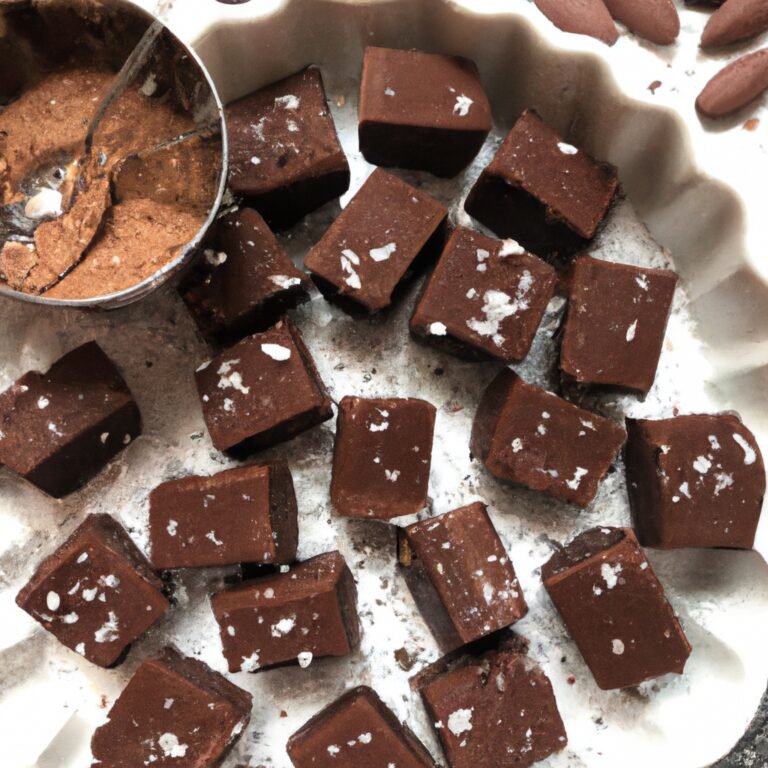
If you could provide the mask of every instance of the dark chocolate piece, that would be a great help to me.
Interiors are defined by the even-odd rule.
[[[655,378],[677,279],[676,273],[665,270],[640,268],[625,264],[619,264],[584,256],[575,261],[571,283],[568,309],[560,355],[560,368],[566,378],[579,383],[624,389],[644,394],[650,390]]]
[[[642,4],[632,0],[602,0],[613,18],[625,25],[630,31],[642,38],[659,45],[669,45],[675,42],[680,32],[680,19],[673,0],[645,0]]]
[[[526,768],[565,748],[567,744],[567,737],[558,709],[550,681],[538,665],[518,650],[504,647],[478,656],[466,654],[455,659],[438,661],[414,678],[443,747],[450,768],[477,768],[482,765],[497,768]]]
[[[762,456],[754,436],[734,414],[690,415],[662,420],[627,420],[628,441],[625,452],[628,492],[637,535],[642,545],[666,549],[689,547],[727,547],[749,549],[753,547],[766,487],[766,475]]]
[[[432,259],[437,256],[443,244],[447,211],[445,207],[424,193],[381,169],[376,169],[318,243],[311,250],[304,262],[319,288],[327,298],[335,300],[343,309],[370,314],[381,310],[392,304],[394,291],[414,276]]]
[[[252,696],[200,661],[182,656],[173,647],[165,647],[158,657],[145,660],[132,677],[110,710],[106,723],[96,730],[91,741],[93,765],[111,768],[138,768],[142,766],[182,766],[186,768],[207,768],[218,765],[237,740],[250,721]]]
[[[229,565],[249,562],[261,564],[290,563],[295,559],[298,540],[297,507],[290,470],[284,460],[270,463],[231,469],[209,477],[192,476],[163,483],[150,493],[149,530],[153,563],[160,569]]]
[[[203,335],[208,339],[226,343],[236,340],[247,334],[265,330],[278,321],[285,312],[308,300],[309,278],[296,267],[259,214],[254,209],[242,208],[224,217],[216,223],[209,249],[205,250],[201,264],[181,285],[180,292]]]
[[[471,440],[471,450],[474,457],[482,461],[490,472],[499,479],[510,481],[534,490],[545,492],[556,498],[585,507],[592,501],[602,480],[626,438],[624,430],[614,422],[582,409],[548,392],[526,383],[510,370],[504,370],[493,380],[484,393],[474,421]]]
[[[28,372],[0,396],[0,462],[51,496],[60,498],[80,488],[95,476],[129,443],[141,433],[141,416],[133,397],[118,370],[94,341],[75,349],[63,356],[44,374]]]
[[[407,726],[403,725],[373,690],[364,685],[349,691],[318,713],[288,740],[287,752],[295,768],[392,768],[436,768],[431,756]]]
[[[556,273],[552,267],[528,253],[514,241],[501,242],[460,226],[453,233],[414,311],[410,324],[411,333],[417,338],[470,360],[494,358],[507,362],[521,361],[527,355],[548,303],[554,292]]]
[[[248,337],[224,351],[196,372],[196,381],[206,423],[214,446],[220,450],[244,455],[290,439],[332,417],[331,402],[298,330],[288,321],[282,321],[266,332]]]
[[[360,90],[359,119],[359,144],[364,157],[373,165],[423,170],[442,177],[454,177],[471,162],[479,151],[492,126],[491,109],[475,64],[465,58],[368,46],[364,54]]]
[[[346,396],[339,404],[331,489],[331,500],[335,513],[341,516],[386,519],[419,512],[426,506],[436,408],[427,402],[417,399],[368,399]]]
[[[600,688],[606,690],[630,687],[667,673],[681,674],[691,650],[680,623],[665,596],[664,591],[631,529],[609,528],[594,528],[583,533],[554,555],[542,568],[542,581]]]
[[[445,650],[451,650],[514,624],[527,613],[528,608],[511,562],[483,503],[477,503],[413,524],[405,529],[401,538],[399,560],[404,569],[406,580],[418,605],[437,640]]]
[[[696,107],[702,115],[714,119],[726,117],[746,107],[763,94],[768,88],[768,49],[764,48],[736,59],[717,73],[707,84],[697,98]]]
[[[243,671],[250,672],[285,664],[298,664],[305,669],[314,658],[347,656],[359,647],[360,633],[356,604],[357,594],[354,579],[343,557],[336,551],[309,559],[287,571],[249,581],[235,588],[214,594],[211,599],[214,615],[219,624],[224,653],[231,672]]]
[[[320,70],[310,67],[242,98],[227,106],[226,113],[230,152],[229,186],[234,193],[243,197],[274,227],[286,227],[301,219],[304,215],[343,194],[349,187],[350,173],[347,161],[340,144],[328,105]]]
[[[538,9],[556,26],[566,32],[590,36],[595,38],[611,46],[617,41],[619,34],[603,0],[570,0],[566,2],[559,0],[533,0]]]
[[[162,592],[162,583],[147,560],[141,553],[121,526],[108,514],[94,514],[89,516],[57,550],[40,564],[28,583],[17,596],[16,603],[63,644],[99,666],[110,667],[119,663],[131,644],[164,614],[169,604]]]
[[[484,170],[467,198],[464,210],[499,236],[515,238],[526,250],[543,258],[555,260],[569,257],[586,246],[596,233],[611,203],[618,184],[615,168],[605,163],[597,162],[585,152],[567,143],[532,110],[523,114],[510,131],[490,165]]]
[[[724,46],[750,39],[768,30],[768,7],[763,0],[729,0],[716,10],[709,19],[702,34],[701,43],[701,48],[708,49]]]

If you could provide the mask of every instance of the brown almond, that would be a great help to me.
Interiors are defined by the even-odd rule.
[[[613,45],[618,38],[618,31],[605,5],[603,0],[554,0],[533,0],[537,7],[559,28],[564,31],[593,37],[609,45]]]
[[[623,24],[631,31],[640,37],[659,45],[667,45],[673,43],[678,36],[680,29],[680,22],[677,10],[672,0],[604,0],[605,4],[613,18]]]
[[[703,32],[700,45],[703,48],[714,48],[749,39],[768,30],[768,0],[727,0],[710,18]]]
[[[696,104],[698,110],[705,116],[717,119],[728,115],[746,106],[768,89],[768,47],[740,58],[728,65],[710,80],[698,97]]]

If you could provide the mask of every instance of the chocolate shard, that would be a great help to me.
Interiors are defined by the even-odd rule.
[[[704,49],[716,48],[747,40],[765,32],[768,28],[768,5],[762,0],[728,0],[711,16],[703,32],[700,45]]]
[[[628,492],[638,539],[645,546],[667,549],[686,547],[727,547],[749,549],[753,547],[766,487],[766,476],[762,455],[753,434],[732,414],[690,415],[660,420],[627,420],[628,440],[625,452]]]
[[[469,164],[479,151],[492,126],[491,109],[475,64],[464,58],[374,47],[368,47],[364,55],[360,89],[359,124],[359,144],[364,157],[374,165],[424,170],[443,177],[453,177]]]
[[[323,295],[353,314],[369,315],[385,309],[395,301],[396,292],[416,276],[439,254],[444,242],[447,209],[428,195],[387,172],[377,168],[305,259],[305,264]]]
[[[141,417],[137,406],[125,382],[117,369],[95,342],[89,342],[64,355],[44,374],[29,371],[0,396],[0,462],[51,496],[60,498],[82,487],[105,467],[128,444],[141,433]]]
[[[162,592],[162,583],[155,573],[152,566],[137,548],[123,528],[108,514],[93,514],[88,517],[58,549],[41,563],[28,583],[16,597],[17,604],[57,638],[60,642],[95,664],[104,667],[115,666],[122,661],[130,645],[164,614],[169,605]]]
[[[436,768],[436,764],[425,748],[408,727],[401,723],[373,690],[364,685],[350,690],[317,714],[289,739],[287,747],[288,754],[295,768],[359,768],[363,765],[372,768],[387,768],[392,765],[402,768]]]
[[[725,67],[712,78],[698,96],[696,106],[699,112],[706,117],[717,119],[726,117],[748,106],[768,89],[768,49],[764,48],[741,57]]]
[[[166,482],[155,488],[150,495],[149,531],[153,563],[160,569],[168,569],[257,563],[263,565],[292,562],[295,558],[298,540],[297,505],[290,470],[283,460],[265,464],[234,468],[208,477],[192,476]]]
[[[533,0],[538,9],[556,26],[563,31],[593,37],[611,46],[617,41],[619,34],[603,0],[570,0],[566,3],[559,0]]]
[[[214,445],[217,449],[239,455],[244,455],[284,442],[332,417],[331,401],[299,332],[289,321],[281,321],[268,331],[248,337],[224,351],[196,372],[195,377],[205,420]]]
[[[399,561],[412,594],[438,642],[447,651],[490,635],[515,623],[527,613],[528,608],[510,559],[483,504],[478,502],[409,526],[401,534]]]
[[[471,452],[497,478],[547,493],[556,498],[585,507],[594,499],[601,481],[627,437],[624,430],[612,421],[580,408],[553,394],[526,383],[508,368],[498,374],[485,391],[474,420],[471,441]]]
[[[550,681],[538,665],[527,656],[525,648],[501,642],[498,647],[481,654],[475,654],[469,651],[443,658],[418,674],[412,681],[421,695],[451,768],[476,768],[480,766],[493,766],[497,768],[526,768],[565,748],[567,744],[567,737],[558,709]]]
[[[357,595],[354,579],[341,553],[331,552],[307,560],[284,572],[250,580],[237,587],[213,595],[211,601],[214,615],[220,627],[223,650],[231,672],[243,671],[250,672],[288,664],[297,664],[306,669],[315,658],[347,656],[359,647],[360,629],[356,605]]]
[[[658,45],[671,45],[677,38],[680,31],[680,19],[676,8],[672,0],[649,0],[639,3],[634,0],[603,0],[610,13],[614,19],[624,24],[630,31],[643,38]]]
[[[386,519],[420,512],[426,506],[436,408],[429,403],[418,399],[368,399],[346,396],[339,404],[331,489],[331,499],[334,512],[341,516],[375,519]]]
[[[306,214],[343,194],[349,187],[350,175],[349,166],[340,144],[328,105],[320,70],[310,67],[242,98],[227,106],[226,113],[230,146],[230,171],[229,184],[234,194],[242,196],[275,228],[287,227],[299,220]]]
[[[552,557],[542,568],[542,581],[600,688],[607,690],[630,687],[667,673],[681,674],[691,650],[680,623],[665,596],[663,589],[631,529],[611,528],[595,528],[582,533]]]
[[[464,227],[458,227],[451,236],[415,308],[410,321],[411,334],[417,339],[468,360],[498,359],[504,362],[519,362],[528,354],[537,329],[555,290],[556,271],[549,265],[527,252],[514,240],[499,241]]]
[[[108,766],[112,768],[134,768],[145,765],[182,765],[186,768],[209,768],[220,763],[236,742],[250,721],[252,695],[234,685],[201,661],[182,656],[175,648],[166,646],[156,658],[147,659],[141,664],[108,713],[107,722],[94,732],[91,743],[93,766]]]
[[[595,235],[608,210],[618,185],[615,167],[596,161],[582,150],[568,143],[533,111],[525,111],[507,135],[493,160],[485,169],[472,189],[465,203],[465,211],[503,238],[514,238],[529,252],[551,261],[561,261],[584,249]]]
[[[581,384],[620,389],[646,394],[654,382],[678,275],[668,270],[642,268],[582,256],[575,261],[571,275],[569,301],[560,354],[560,369],[565,379]]]

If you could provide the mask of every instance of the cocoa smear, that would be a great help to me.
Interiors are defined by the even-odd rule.
[[[765,48],[742,57],[733,62],[722,70],[709,81],[698,97],[696,103],[697,109],[704,115],[711,118],[722,118],[745,107],[764,92],[768,87],[768,49]]]
[[[215,198],[217,178],[221,162],[219,141],[192,139],[155,152],[146,151],[195,128],[192,118],[176,109],[167,97],[152,98],[137,88],[127,90],[114,102],[97,130],[90,155],[83,157],[85,137],[89,122],[114,78],[113,71],[81,67],[49,74],[0,113],[0,203],[7,204],[23,200],[30,191],[28,181],[41,168],[61,163],[73,177],[58,190],[64,193],[65,214],[39,224],[32,246],[6,243],[0,254],[0,278],[16,290],[58,298],[81,299],[107,295],[137,285],[175,257],[200,229]]]
[[[603,0],[550,0],[534,0],[535,5],[560,29],[567,32],[591,36],[609,45],[613,45],[618,38],[618,31],[605,5]]]
[[[702,48],[714,48],[749,39],[768,30],[768,2],[764,0],[727,0],[710,18],[703,32],[700,44]]]
[[[679,35],[680,29],[680,22],[678,12],[672,0],[644,0],[640,2],[636,0],[604,0],[605,5],[613,18],[623,24],[633,33],[649,41],[659,45],[668,45],[673,43]]]

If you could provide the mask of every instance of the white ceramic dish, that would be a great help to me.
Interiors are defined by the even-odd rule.
[[[202,0],[191,14],[189,3],[164,3],[171,28],[197,48],[226,101],[314,62],[322,67],[357,189],[369,169],[356,152],[354,98],[362,49],[370,43],[464,54],[478,61],[500,131],[525,107],[533,106],[577,143],[618,165],[625,190],[657,241],[668,247],[688,294],[679,296],[655,390],[644,404],[626,398],[615,401],[634,415],[663,415],[676,403],[683,410],[737,408],[768,452],[765,382],[768,377],[768,267],[759,246],[765,242],[759,183],[766,154],[736,120],[726,132],[708,133],[693,114],[693,99],[706,74],[691,77],[657,53],[625,37],[611,50],[592,40],[561,34],[523,0],[256,0],[236,7]],[[335,399],[351,393],[373,396],[408,391],[440,406],[431,488],[435,514],[480,497],[488,502],[515,564],[532,611],[518,626],[552,679],[571,742],[567,751],[541,764],[543,768],[645,768],[649,765],[703,768],[727,752],[745,730],[768,681],[768,628],[761,618],[768,609],[768,568],[759,553],[689,551],[650,555],[695,647],[684,676],[641,687],[640,693],[598,691],[541,588],[537,569],[548,556],[550,539],[562,540],[591,525],[629,522],[621,470],[609,477],[592,507],[583,514],[531,494],[506,490],[467,463],[467,437],[477,398],[496,368],[469,366],[406,342],[407,301],[382,325],[355,323],[317,299],[299,312],[299,322]],[[89,511],[108,511],[121,519],[141,546],[146,544],[146,491],[168,477],[217,471],[229,463],[209,446],[190,373],[207,355],[178,299],[167,291],[105,318],[1,302],[0,317],[7,334],[0,342],[0,390],[28,368],[45,367],[66,349],[95,337],[122,367],[144,413],[145,434],[85,490],[56,503],[3,472],[0,476],[0,658],[5,677],[0,688],[0,732],[7,768],[73,768],[87,765],[90,733],[105,716],[101,697],[111,704],[140,660],[170,640],[221,670],[225,667],[206,596],[222,586],[223,570],[191,571],[179,575],[179,606],[135,648],[120,670],[100,671],[64,649],[13,606],[12,599],[33,568]],[[254,720],[225,766],[290,768],[283,747],[290,733],[347,687],[360,682],[372,683],[437,755],[435,737],[392,652],[406,646],[422,665],[438,653],[394,568],[392,530],[382,525],[331,520],[327,501],[331,423],[272,453],[287,456],[294,474],[301,511],[300,558],[340,547],[358,578],[365,641],[359,655],[234,679],[255,694]],[[602,254],[608,258],[659,264],[667,260],[622,205],[603,238]],[[297,260],[338,210],[329,205],[292,232],[286,243]],[[461,182],[430,182],[429,190],[444,196],[463,193],[494,149],[491,141]],[[522,372],[529,378],[542,377],[550,347],[545,332]],[[699,16],[686,12],[679,57],[690,51]],[[760,529],[758,550],[768,553],[768,524]],[[646,87],[656,79],[665,84],[652,95]],[[692,332],[691,314],[698,320],[698,338]],[[154,11],[154,0],[139,3]]]

